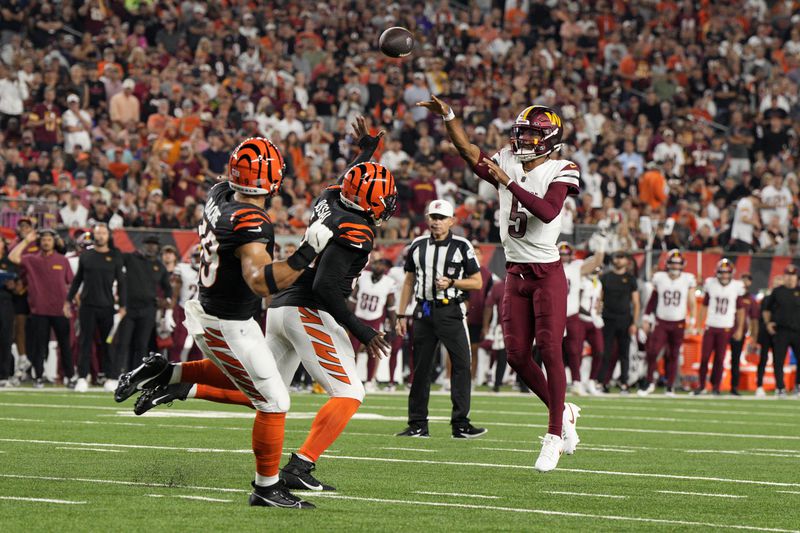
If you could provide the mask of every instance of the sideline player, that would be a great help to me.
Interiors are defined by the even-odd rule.
[[[566,329],[566,334],[563,340],[563,350],[566,363],[570,370],[572,383],[572,392],[577,395],[583,395],[584,391],[580,373],[581,359],[585,337],[583,320],[579,317],[582,280],[602,264],[604,256],[602,248],[589,258],[585,260],[574,258],[574,249],[569,243],[563,241],[558,244],[559,255],[563,265],[568,287]]]
[[[597,387],[597,378],[603,358],[604,351],[603,336],[603,329],[604,323],[600,308],[602,299],[603,287],[600,275],[602,269],[598,264],[593,271],[581,278],[580,287],[579,310],[580,330],[578,358],[576,365],[578,369],[576,375],[582,390],[591,395],[599,394]],[[589,343],[591,350],[591,367],[588,381],[582,382],[580,372],[583,345],[584,341]]]
[[[666,272],[661,271],[654,274],[652,279],[653,291],[644,312],[645,316],[655,313],[655,323],[652,335],[647,344],[647,373],[644,379],[648,386],[639,390],[638,394],[644,396],[654,392],[655,388],[653,381],[657,360],[662,350],[666,347],[665,362],[666,384],[665,394],[674,396],[674,383],[678,370],[681,346],[683,345],[688,306],[690,327],[694,327],[697,310],[695,295],[696,279],[694,275],[684,272],[686,261],[682,253],[677,248],[668,252],[666,264]]]
[[[198,292],[199,274],[202,251],[202,244],[197,244],[192,249],[189,262],[181,262],[175,265],[172,277],[175,290],[179,295],[174,312],[175,327],[172,338],[173,343],[170,349],[170,360],[174,362],[200,359],[201,355],[192,335],[189,335],[183,323],[185,316],[186,303],[195,298]]]
[[[256,472],[249,505],[291,508],[314,508],[311,504],[291,494],[279,478],[278,471],[283,445],[286,413],[289,409],[290,399],[274,357],[254,316],[259,312],[262,298],[273,294],[295,282],[332,237],[332,232],[319,222],[308,227],[302,246],[284,262],[273,262],[274,231],[265,209],[266,199],[278,192],[283,178],[284,162],[279,151],[267,138],[252,138],[244,141],[232,152],[228,167],[228,180],[217,184],[210,190],[199,229],[202,248],[199,276],[199,298],[186,303],[187,329],[209,359],[171,366],[161,354],[153,354],[137,369],[121,377],[115,396],[119,403],[147,385],[166,385],[190,382],[238,390],[245,394],[257,411],[251,436],[256,463]]]
[[[386,275],[391,266],[391,262],[382,258],[377,258],[371,261],[370,271],[362,271],[358,279],[351,300],[354,304],[354,315],[376,331],[381,331],[384,325],[385,320],[389,319],[389,332],[394,332],[396,319],[395,283],[394,279]],[[365,384],[366,392],[374,392],[378,389],[375,376],[379,360],[368,356],[367,365],[367,380]],[[358,355],[362,343],[351,333],[350,337],[352,342],[354,354]]]
[[[727,346],[732,337],[737,342],[742,340],[744,321],[744,305],[742,299],[744,288],[741,281],[733,280],[734,267],[730,260],[722,259],[717,264],[715,277],[708,278],[704,284],[705,293],[697,323],[702,323],[705,317],[705,328],[702,340],[702,355],[699,370],[699,384],[693,395],[704,394],[708,370],[708,365],[713,352],[714,357],[711,381],[713,395],[719,395]]]
[[[508,361],[528,387],[539,397],[549,410],[548,428],[535,468],[545,473],[555,468],[562,453],[573,454],[579,440],[574,425],[580,409],[572,404],[565,404],[566,378],[561,345],[566,323],[566,296],[568,292],[566,280],[556,244],[561,228],[561,214],[566,195],[579,193],[579,168],[574,162],[549,157],[560,149],[563,130],[561,117],[552,109],[539,105],[528,106],[519,114],[512,128],[510,146],[503,147],[491,158],[470,142],[460,122],[449,105],[432,94],[432,100],[416,103],[443,117],[449,137],[462,157],[479,177],[497,188],[499,197],[502,242],[507,261],[506,291],[503,306],[504,332]],[[532,348],[534,338],[541,354],[547,377],[533,359]]]

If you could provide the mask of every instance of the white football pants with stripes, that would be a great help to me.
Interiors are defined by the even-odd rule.
[[[274,357],[257,322],[253,319],[245,320],[224,320],[205,314],[198,300],[190,300],[185,306],[187,330],[194,338],[204,355],[216,364],[249,399],[257,410],[270,413],[288,412],[290,405],[290,399],[287,387],[282,379]]]
[[[351,342],[345,329],[327,312],[303,307],[287,307],[269,308],[267,313],[266,336],[268,345],[285,383],[289,385],[301,361],[313,379],[320,384],[331,397],[351,398],[362,402],[365,395],[364,388],[356,369],[356,361]]]

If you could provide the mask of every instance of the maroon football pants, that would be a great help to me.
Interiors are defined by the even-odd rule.
[[[646,347],[647,357],[647,384],[651,383],[657,367],[657,358],[666,345],[667,349],[665,355],[665,365],[667,386],[672,387],[676,378],[679,364],[680,349],[683,343],[685,321],[668,321],[656,319],[656,324]]]
[[[562,339],[566,322],[567,284],[561,261],[546,264],[530,264],[508,263],[502,313],[503,326],[508,362],[527,386],[545,403],[549,411],[548,433],[560,436],[562,431],[562,420],[566,387],[565,367],[562,357]],[[532,346],[535,337],[547,376],[533,360]]]
[[[582,342],[585,341],[589,343],[591,350],[592,363],[590,371],[590,379],[596,380],[598,376],[603,358],[604,350],[604,343],[602,329],[597,327],[591,322],[582,321],[583,335]]]
[[[580,370],[584,338],[584,324],[577,313],[566,318],[566,335],[563,339],[562,346],[565,361],[570,370],[572,381],[574,383],[581,381]]]
[[[730,328],[723,328],[707,327],[703,335],[701,351],[701,361],[699,371],[699,391],[705,388],[708,371],[708,366],[713,352],[713,366],[711,378],[712,389],[719,392],[723,371],[724,365],[723,365],[728,343],[732,334]]]

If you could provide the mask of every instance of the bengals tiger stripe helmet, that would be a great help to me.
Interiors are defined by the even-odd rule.
[[[520,162],[528,162],[548,155],[560,149],[563,132],[562,119],[553,109],[540,105],[534,105],[526,108],[518,115],[512,128],[510,141],[513,153]]]
[[[278,149],[269,139],[261,137],[254,137],[244,141],[232,152],[228,166],[228,176],[231,188],[239,192],[249,195],[274,195],[279,189],[282,182],[285,165],[284,160]]]
[[[377,224],[387,220],[393,215],[396,209],[396,200],[397,192],[394,178],[390,171],[379,163],[372,162],[358,163],[348,170],[341,185],[340,198],[343,204],[348,207],[369,214]]]

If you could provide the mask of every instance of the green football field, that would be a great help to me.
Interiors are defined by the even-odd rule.
[[[319,508],[306,511],[249,508],[246,503],[255,464],[249,449],[252,410],[194,400],[134,417],[130,411],[134,400],[119,405],[101,391],[80,395],[61,389],[42,391],[16,389],[0,392],[0,531],[15,531],[275,531],[685,531],[732,529],[759,531],[787,531],[800,529],[800,400],[749,399],[604,397],[572,399],[584,409],[578,427],[582,441],[575,456],[563,456],[556,471],[543,475],[532,469],[547,420],[543,406],[531,395],[477,393],[473,398],[473,423],[490,428],[486,437],[468,441],[449,438],[449,397],[432,395],[432,439],[402,439],[391,436],[405,426],[405,393],[370,395],[342,436],[318,462],[317,477],[337,487],[339,492],[307,495]],[[295,393],[287,426],[286,452],[301,445],[315,412],[326,397]]]

